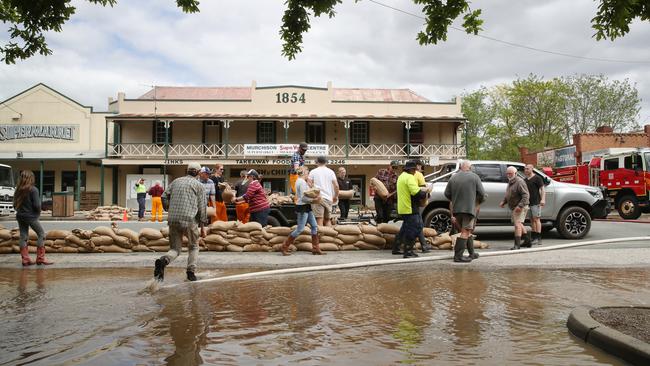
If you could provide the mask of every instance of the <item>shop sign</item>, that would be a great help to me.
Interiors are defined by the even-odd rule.
[[[75,139],[74,134],[76,126],[72,125],[0,125],[0,141],[34,138],[42,138],[62,140],[67,140],[71,141]]]
[[[285,165],[289,166],[291,163],[291,159],[238,159],[233,162],[239,165]],[[344,165],[348,162],[344,159],[329,159],[328,162],[329,165]],[[305,165],[316,165],[316,161],[311,159],[305,159]]]
[[[244,144],[244,156],[289,156],[298,150],[299,144]],[[328,145],[316,145],[310,144],[305,156],[313,156],[328,155]]]
[[[554,165],[556,168],[576,165],[576,155],[575,157],[576,149],[575,145],[563,148],[557,149],[556,148],[555,153]]]

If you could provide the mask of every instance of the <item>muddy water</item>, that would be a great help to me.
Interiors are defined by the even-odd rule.
[[[139,294],[151,276],[150,269],[36,270],[0,270],[0,364],[175,365],[217,364],[222,365],[382,365],[405,364],[427,365],[508,364],[550,365],[618,365],[622,362],[572,337],[564,325],[572,307],[582,304],[650,304],[650,270],[637,269],[623,270],[508,270],[480,271],[450,268],[440,269],[419,265],[286,276],[227,283],[213,283],[160,290],[154,294]],[[167,283],[182,282],[184,273],[173,269],[167,275]],[[215,271],[202,275],[215,276],[226,273]]]

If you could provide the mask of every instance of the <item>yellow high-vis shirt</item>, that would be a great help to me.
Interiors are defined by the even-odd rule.
[[[413,210],[411,203],[411,197],[419,193],[420,189],[416,180],[415,176],[406,172],[402,172],[397,181],[397,201],[398,214],[410,214],[417,213],[417,210]]]

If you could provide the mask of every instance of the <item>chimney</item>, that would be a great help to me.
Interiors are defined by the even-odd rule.
[[[613,129],[609,126],[601,126],[596,128],[596,133],[613,133]]]
[[[648,135],[650,135],[650,125],[645,125],[644,128],[644,133]]]

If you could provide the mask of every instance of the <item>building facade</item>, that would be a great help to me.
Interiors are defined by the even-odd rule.
[[[95,207],[103,202],[109,202],[113,199],[112,169],[102,169],[102,160],[106,154],[106,117],[110,114],[106,112],[95,112],[92,107],[84,106],[61,93],[43,84],[38,84],[0,103],[0,163],[12,166],[15,175],[21,170],[29,169],[35,173],[36,184],[43,196],[44,206],[47,208],[54,192],[68,192],[73,194],[76,208],[87,209]]]
[[[465,156],[465,146],[461,138],[465,121],[458,98],[452,102],[432,102],[407,89],[361,89],[333,88],[330,82],[325,88],[286,85],[282,86],[258,87],[254,81],[249,87],[156,87],[138,98],[129,99],[122,93],[109,103],[108,129],[114,131],[113,141],[106,141],[107,155],[102,161],[104,166],[117,166],[118,203],[124,204],[129,195],[129,178],[143,173],[170,179],[183,175],[187,161],[196,161],[211,167],[216,163],[224,164],[226,181],[237,182],[241,170],[254,168],[262,174],[264,186],[274,192],[286,193],[290,157],[300,142],[310,143],[306,164],[313,166],[316,155],[327,155],[332,169],[344,166],[359,192],[356,203],[369,204],[368,180],[393,160],[404,161],[411,158],[420,158],[435,165]]]

